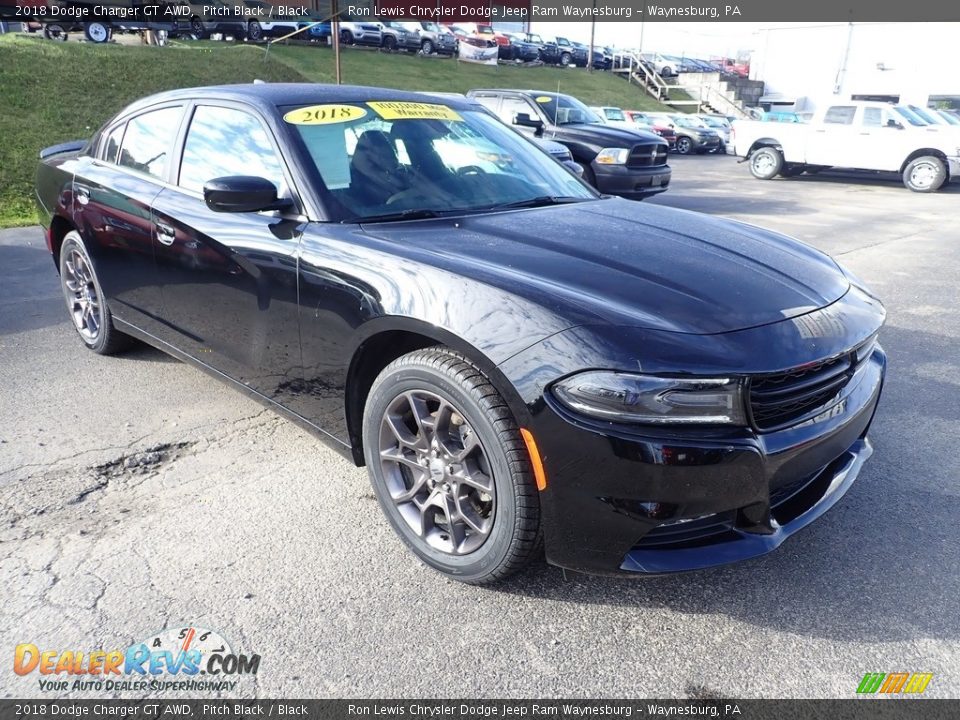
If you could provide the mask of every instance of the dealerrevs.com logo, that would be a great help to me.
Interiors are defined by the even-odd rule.
[[[885,695],[918,695],[923,694],[933,677],[933,673],[915,673],[898,672],[894,673],[866,673],[857,688],[858,695],[870,695],[879,693]]]
[[[22,677],[37,673],[40,691],[146,691],[169,690],[198,691],[230,691],[236,688],[238,676],[257,674],[261,656],[234,652],[228,642],[217,631],[191,626],[163,630],[122,650],[72,650],[42,649],[31,643],[17,644],[14,654],[14,672]]]

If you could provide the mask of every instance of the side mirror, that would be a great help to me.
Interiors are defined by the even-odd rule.
[[[887,127],[899,129],[903,129],[905,127],[901,123],[896,120],[891,118],[887,120]]]
[[[534,128],[537,133],[541,132],[543,128],[543,123],[541,120],[533,118],[527,113],[517,113],[513,119],[513,124],[518,126]]]
[[[265,178],[254,176],[228,176],[213,179],[205,183],[203,187],[204,200],[208,208],[215,212],[252,212],[284,209],[292,205],[292,201],[288,199],[278,200],[276,186]]]

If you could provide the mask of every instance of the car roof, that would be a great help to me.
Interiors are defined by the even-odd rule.
[[[564,97],[572,97],[564,93],[559,93],[555,91],[545,91],[529,89],[503,88],[476,88],[469,91],[471,93],[508,93],[539,96]]]
[[[467,99],[451,96],[440,99],[435,95],[364,86],[340,85],[309,83],[252,83],[188,88],[159,93],[141,99],[129,106],[128,111],[169,101],[197,99],[242,101],[267,109],[280,106],[345,102],[387,101],[430,102],[436,104],[438,100],[454,109],[469,110],[474,104]]]

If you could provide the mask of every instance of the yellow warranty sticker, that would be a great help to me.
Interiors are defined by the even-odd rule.
[[[446,106],[442,105],[425,103],[392,101],[388,102],[379,101],[366,103],[381,117],[386,120],[413,119],[428,119],[458,121],[462,121],[462,117],[457,112]]]
[[[549,96],[539,96],[535,98],[535,99],[537,103],[548,103],[554,100],[553,99],[553,98]]]
[[[298,125],[317,125],[343,123],[364,117],[368,113],[364,108],[348,105],[326,104],[306,107],[291,111],[284,115],[284,120],[288,123]]]

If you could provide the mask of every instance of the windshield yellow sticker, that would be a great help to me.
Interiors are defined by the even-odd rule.
[[[537,103],[547,103],[552,102],[553,98],[549,96],[539,96],[535,98],[535,99]]]
[[[370,102],[366,104],[385,120],[416,119],[462,121],[462,117],[455,111],[445,105],[414,102],[379,102]]]
[[[288,123],[298,125],[318,125],[344,123],[364,117],[368,113],[364,108],[348,105],[325,104],[306,107],[291,111],[284,115],[284,120]]]

